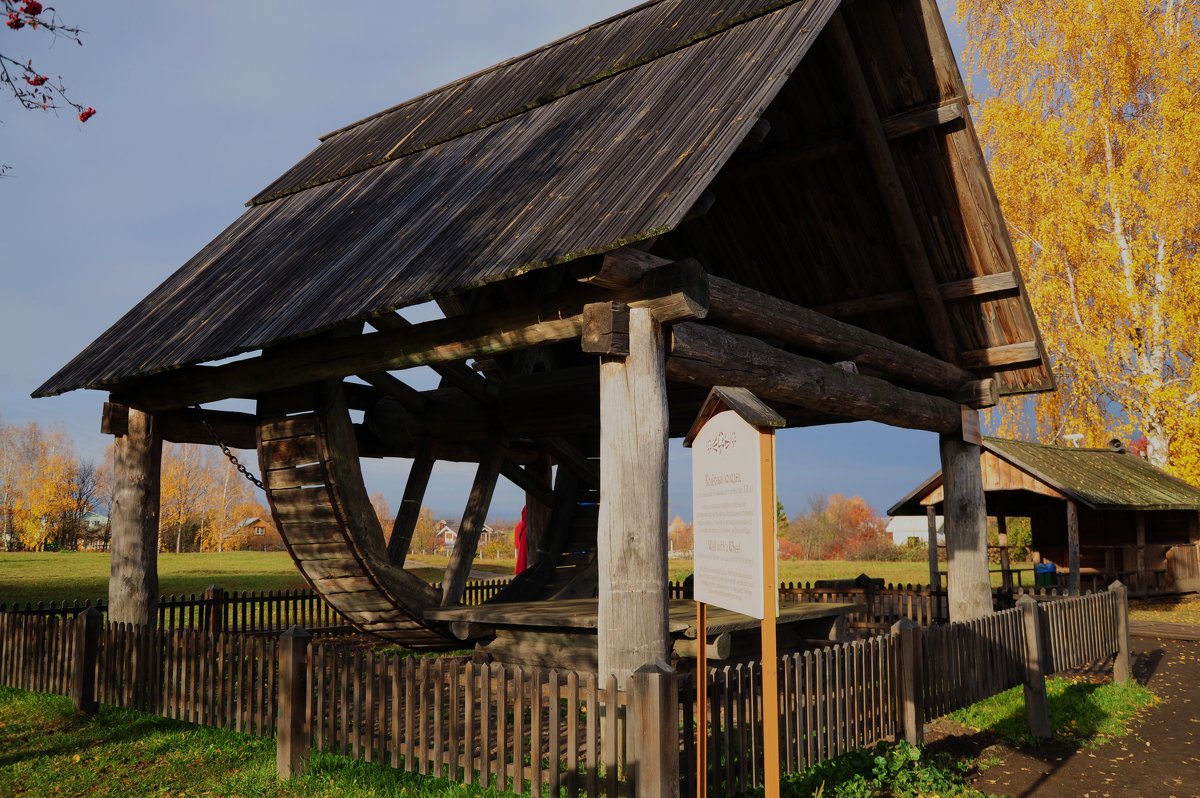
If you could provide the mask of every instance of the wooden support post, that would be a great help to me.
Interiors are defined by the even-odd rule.
[[[154,624],[158,587],[157,563],[159,523],[161,447],[161,431],[158,419],[154,415],[129,407],[126,432],[114,437],[114,494],[111,511],[111,567],[108,615],[110,621],[150,625]]]
[[[277,777],[285,780],[306,773],[311,747],[311,731],[306,712],[308,688],[306,663],[311,634],[297,626],[292,626],[280,635],[279,641],[277,671],[278,676],[277,743]]]
[[[941,586],[939,568],[937,529],[937,513],[935,504],[926,506],[929,574],[929,585],[931,592],[938,592]]]
[[[1066,508],[1067,522],[1068,562],[1069,569],[1068,584],[1069,595],[1074,596],[1080,595],[1080,550],[1078,505],[1074,500],[1068,499]]]
[[[598,527],[598,671],[601,681],[614,674],[622,685],[636,668],[666,660],[670,649],[667,620],[667,449],[668,411],[664,371],[663,331],[649,310],[632,308],[629,315],[629,356],[602,356],[600,367],[601,438],[600,443],[601,492]],[[660,748],[664,764],[668,752]]]
[[[911,619],[906,618],[900,620],[891,627],[891,636],[898,638],[900,673],[900,720],[905,740],[911,745],[918,746],[923,744],[924,711],[923,702],[923,668],[922,635],[921,628]]]
[[[75,659],[73,668],[72,697],[75,710],[91,716],[95,715],[98,709],[95,688],[98,661],[99,639],[102,627],[102,615],[95,607],[89,607],[75,617]]]
[[[947,553],[947,592],[950,620],[955,622],[975,619],[991,613],[993,608],[987,552],[986,512],[980,460],[980,446],[960,440],[957,436],[943,435],[940,440],[944,495],[944,525]]]
[[[680,785],[679,756],[661,754],[679,751],[678,688],[676,672],[660,663],[639,667],[631,676],[627,701],[627,773],[635,798],[678,798]]]
[[[1131,636],[1129,623],[1128,600],[1127,587],[1119,581],[1115,581],[1107,588],[1116,594],[1116,616],[1114,620],[1116,626],[1117,648],[1113,669],[1113,680],[1119,684],[1124,684],[1130,681],[1132,677],[1132,665]]]
[[[1146,522],[1145,511],[1139,509],[1135,514],[1136,538],[1136,558],[1137,580],[1135,587],[1135,593],[1142,594],[1148,592],[1147,586],[1146,559]]]
[[[1000,548],[1000,564],[1003,590],[1006,596],[1006,600],[1010,600],[1013,592],[1013,585],[1007,528],[1006,517],[1001,512],[997,517],[998,541]]]
[[[764,790],[765,798],[776,798],[780,797],[782,766],[780,755],[779,726],[780,714],[779,705],[777,630],[779,591],[776,569],[777,513],[774,429],[759,428],[759,443],[762,495],[761,516],[762,520],[763,572],[763,617],[761,625],[762,683],[763,695],[762,710],[763,714]]]
[[[204,615],[204,629],[213,636],[219,635],[225,631],[226,623],[226,595],[224,589],[214,584],[205,589],[204,598],[206,603]]]
[[[421,505],[428,485],[435,462],[432,452],[432,444],[426,441],[412,462],[402,498],[387,545],[388,561],[398,568],[403,568],[415,528],[420,516]]]
[[[1025,642],[1025,666],[1024,691],[1027,719],[1030,730],[1036,737],[1047,738],[1052,735],[1048,710],[1048,702],[1046,690],[1041,616],[1036,602],[1031,596],[1023,595],[1016,602],[1022,616]]]

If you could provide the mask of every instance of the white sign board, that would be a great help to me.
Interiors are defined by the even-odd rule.
[[[763,494],[760,432],[733,411],[725,410],[708,420],[693,441],[694,593],[696,600],[759,619],[764,618]]]

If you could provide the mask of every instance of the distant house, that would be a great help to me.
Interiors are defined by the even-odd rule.
[[[983,437],[980,462],[987,514],[996,517],[1000,533],[1008,517],[1029,518],[1031,533],[1031,557],[1035,563],[1050,562],[1071,574],[1070,581],[1087,580],[1087,587],[1101,587],[1118,578],[1140,593],[1200,591],[1200,489],[1161,471],[1114,440],[1108,448],[1075,448]],[[888,511],[891,516],[913,516],[923,525],[929,508],[941,509],[944,499],[941,471],[922,482]]]
[[[896,546],[905,545],[909,539],[915,538],[922,543],[928,543],[928,521],[926,517],[903,516],[897,516],[889,519],[886,529]],[[939,515],[935,517],[937,541],[938,545],[944,545],[944,517]]]
[[[453,551],[457,541],[458,533],[456,525],[452,526],[450,522],[443,520],[438,522],[438,527],[435,534],[436,550],[442,554],[448,554]],[[480,534],[479,543],[480,548],[491,542],[498,533],[492,527],[485,523]]]
[[[90,511],[84,513],[82,518],[86,532],[90,534],[102,533],[109,525],[109,517]]]
[[[239,523],[238,529],[242,534],[233,536],[227,547],[232,550],[279,551],[286,548],[281,536],[269,519],[255,517],[246,519]]]

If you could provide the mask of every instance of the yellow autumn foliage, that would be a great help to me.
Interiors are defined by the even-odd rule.
[[[974,115],[1060,389],[1057,393],[1006,402],[995,420],[1001,432],[1060,443],[1068,433],[1083,433],[1086,444],[1101,445],[1110,437],[1145,436],[1148,459],[1195,483],[1200,483],[1200,374],[1195,363],[1200,331],[1200,5],[1182,0],[1041,3],[1034,0],[959,0],[956,11],[967,32],[966,64],[975,79],[986,79],[989,88]]]

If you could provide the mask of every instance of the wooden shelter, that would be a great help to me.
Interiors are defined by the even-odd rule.
[[[1119,578],[1138,592],[1176,592],[1200,590],[1200,575],[1197,571],[1197,545],[1200,541],[1200,489],[1170,475],[1129,451],[1116,439],[1105,449],[1062,447],[985,436],[980,457],[988,515],[997,517],[1002,545],[1006,545],[1006,518],[1025,517],[1030,518],[1034,562],[1049,561],[1068,570],[1068,585],[1073,592],[1079,591],[1081,580],[1089,578],[1103,586]],[[887,511],[892,516],[937,515],[945,500],[942,472],[937,472]]]
[[[458,606],[494,486],[502,476],[525,490],[530,508],[530,567],[494,600],[499,603],[597,596],[598,669],[621,678],[668,655],[666,471],[668,436],[684,434],[712,385],[749,387],[794,427],[864,419],[940,433],[947,478],[951,608],[959,618],[990,612],[976,411],[1006,394],[1052,389],[1043,349],[968,113],[968,100],[934,0],[702,0],[653,0],[565,38],[328,134],[316,149],[256,197],[234,223],[35,392],[42,397],[84,387],[110,392],[103,425],[118,441],[111,616],[118,621],[152,619],[159,444],[162,439],[255,448],[275,519],[305,577],[354,625],[414,648],[460,645],[434,610]],[[402,568],[422,497],[437,459],[479,463],[440,593]],[[370,508],[358,458],[401,457],[414,460],[388,546]],[[403,370],[423,364],[442,375],[441,388],[419,392],[404,382]],[[411,325],[397,310],[434,299],[447,318]],[[252,401],[254,412],[206,412],[197,405],[232,396]]]

